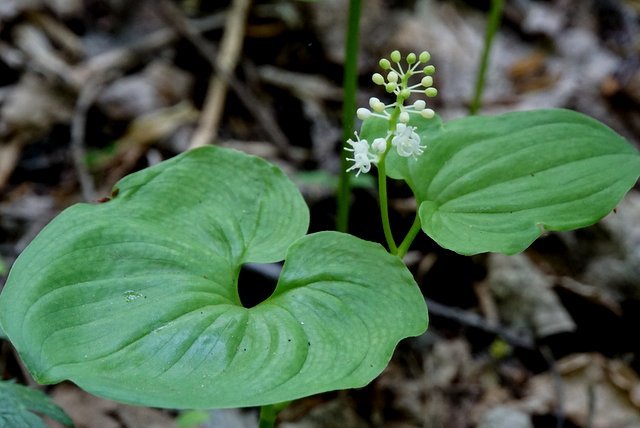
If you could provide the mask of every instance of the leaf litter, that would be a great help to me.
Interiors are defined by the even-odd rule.
[[[639,352],[633,339],[640,306],[638,193],[633,191],[614,213],[589,229],[564,234],[548,234],[519,257],[477,256],[468,261],[437,249],[423,238],[412,253],[427,297],[443,305],[433,309],[430,330],[425,336],[403,343],[381,377],[362,390],[326,394],[298,401],[281,413],[282,427],[501,427],[555,426],[558,421],[569,421],[576,426],[611,428],[640,426]],[[3,1],[0,10],[0,256],[8,266],[31,238],[59,211],[82,198],[79,164],[73,161],[74,146],[93,162],[87,171],[97,197],[107,195],[112,184],[124,175],[186,150],[196,128],[213,67],[196,46],[201,41],[220,49],[225,16],[233,12],[230,3],[180,2],[186,30],[164,19],[158,2],[76,1]],[[293,174],[320,171],[337,172],[340,131],[340,90],[347,0],[301,2],[255,1],[247,17],[234,76],[248,91],[264,120],[256,120],[231,84],[212,142],[264,154]],[[502,27],[495,41],[483,105],[484,114],[543,107],[571,107],[603,121],[637,145],[640,140],[640,71],[636,44],[640,9],[634,0],[544,2],[529,0],[507,3]],[[439,110],[446,119],[466,115],[487,16],[471,2],[421,0],[414,2],[371,1],[363,8],[360,67],[362,77],[376,68],[376,58],[393,50],[430,50],[439,69]],[[80,427],[173,426],[176,413],[116,404],[92,397],[68,383],[46,389]],[[307,194],[318,230],[332,226],[322,221],[333,213],[331,192],[313,190]],[[537,339],[533,350],[505,340],[504,330]],[[354,192],[357,203],[375,206],[371,190],[366,186]],[[380,94],[364,79],[359,86],[362,99]],[[84,127],[84,139],[72,144],[72,121]],[[96,90],[84,109],[77,108],[88,86]],[[406,202],[402,189],[392,189],[392,205]],[[362,226],[363,234],[375,240],[376,222]],[[5,378],[27,376],[12,365],[4,373]],[[467,322],[471,313],[488,326]],[[274,147],[272,135],[280,135],[280,145]],[[251,426],[251,418],[241,421],[238,426]]]

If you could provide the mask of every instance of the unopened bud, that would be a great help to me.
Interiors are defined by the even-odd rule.
[[[435,115],[435,114],[434,110],[433,110],[429,108],[422,110],[420,113],[421,116],[426,119],[430,119],[434,117]]]
[[[431,76],[424,76],[421,81],[421,85],[426,88],[432,86],[433,84],[433,77]]]
[[[428,87],[430,88],[425,89],[425,95],[428,97],[434,97],[436,96],[438,92],[436,88],[432,87]]]
[[[424,100],[418,100],[414,102],[413,106],[416,111],[420,111],[425,109],[426,105],[426,104]]]
[[[423,73],[427,75],[431,75],[435,73],[435,66],[431,65],[430,65],[423,67]]]
[[[358,108],[356,113],[357,117],[361,120],[364,120],[370,117],[371,115],[371,111],[365,108]]]

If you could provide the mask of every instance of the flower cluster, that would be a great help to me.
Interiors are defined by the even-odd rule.
[[[375,84],[383,86],[387,93],[395,95],[396,99],[394,103],[386,104],[376,97],[369,98],[369,108],[358,108],[357,117],[363,121],[371,117],[381,118],[390,122],[389,130],[385,138],[376,138],[370,145],[368,140],[360,139],[356,132],[355,141],[350,139],[346,142],[351,146],[347,151],[353,152],[353,158],[346,159],[355,163],[346,171],[358,170],[356,175],[370,171],[371,164],[379,163],[380,157],[387,153],[389,142],[397,151],[398,155],[405,157],[412,157],[416,158],[423,153],[425,146],[420,144],[420,137],[416,132],[416,127],[408,125],[412,114],[417,114],[426,119],[434,118],[435,111],[428,107],[424,100],[418,100],[411,104],[405,105],[405,101],[414,93],[420,93],[430,98],[437,96],[437,89],[433,87],[433,75],[436,67],[427,64],[431,57],[429,53],[425,51],[418,55],[411,53],[405,58],[406,64],[406,71],[402,65],[400,52],[396,50],[391,53],[390,60],[382,58],[379,62],[380,67],[386,71],[386,77],[379,73],[374,73],[372,79]],[[410,85],[408,80],[415,75],[423,75],[419,83]]]

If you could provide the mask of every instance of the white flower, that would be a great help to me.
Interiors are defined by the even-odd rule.
[[[384,153],[385,152],[387,147],[387,143],[385,138],[376,138],[372,143],[371,148],[376,152],[380,153]]]
[[[403,157],[408,157],[412,156],[415,158],[423,153],[424,146],[420,145],[420,136],[415,131],[416,127],[408,126],[402,123],[398,123],[395,134],[391,142],[396,149],[399,155]]]
[[[369,151],[369,143],[365,139],[360,139],[356,132],[354,134],[356,139],[355,141],[350,139],[346,141],[353,148],[345,148],[346,151],[353,152],[353,158],[347,158],[348,161],[352,161],[355,163],[345,171],[349,172],[357,168],[356,176],[363,172],[366,173],[370,171],[372,163],[376,163],[378,160],[378,156]]]

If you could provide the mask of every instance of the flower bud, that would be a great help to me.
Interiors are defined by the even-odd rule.
[[[385,104],[382,102],[379,101],[373,105],[372,108],[374,112],[379,113],[383,113],[385,109]]]
[[[434,110],[433,110],[429,108],[422,110],[420,113],[421,116],[426,119],[430,119],[434,117],[435,115],[435,114]]]
[[[392,93],[397,87],[397,83],[391,82],[390,82],[385,85],[385,89],[388,93]]]
[[[425,95],[428,97],[434,97],[436,96],[438,92],[436,88],[432,87],[428,87],[430,88],[425,89]]]
[[[387,76],[387,80],[390,82],[397,83],[399,78],[398,74],[394,71],[390,71]]]
[[[430,60],[431,56],[428,51],[424,51],[420,53],[419,60],[422,63],[426,63]]]
[[[423,100],[418,100],[414,102],[413,106],[416,111],[421,111],[425,109],[426,105],[425,101]]]
[[[400,62],[401,58],[401,55],[399,51],[398,50],[394,50],[390,55],[391,60],[396,63]]]
[[[370,117],[371,115],[371,111],[365,108],[358,108],[356,113],[357,117],[361,120],[364,120]]]
[[[424,76],[421,81],[421,85],[426,88],[429,87],[431,87],[433,84],[433,77],[431,76]]]
[[[410,65],[414,64],[416,61],[416,54],[414,53],[409,53],[406,58],[407,63]]]
[[[372,76],[372,80],[375,84],[379,85],[383,85],[385,82],[384,77],[379,73],[374,73]]]
[[[371,97],[369,100],[369,104],[372,109],[375,109],[375,105],[381,101],[376,97]]]
[[[400,122],[405,124],[409,122],[410,118],[410,116],[408,112],[406,111],[402,111],[399,116],[399,120]]]
[[[423,73],[426,75],[431,75],[435,73],[435,66],[431,65],[430,65],[423,67]]]
[[[384,58],[379,61],[379,65],[383,70],[387,70],[391,68],[391,64],[390,61]]]

